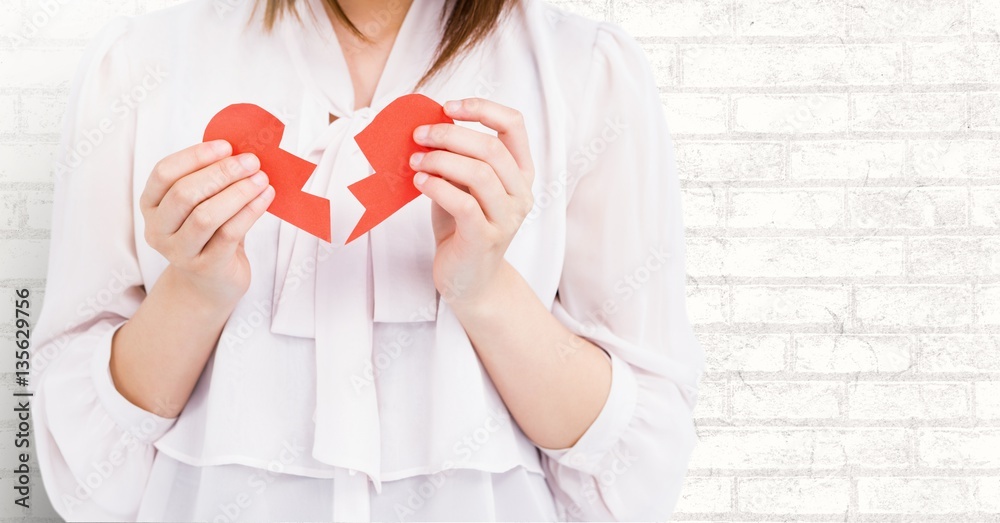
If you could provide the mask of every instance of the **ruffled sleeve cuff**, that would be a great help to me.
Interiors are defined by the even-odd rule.
[[[638,387],[635,374],[631,367],[612,352],[608,352],[612,367],[612,380],[609,395],[604,406],[596,419],[582,436],[572,447],[564,449],[551,449],[539,447],[542,452],[560,464],[595,476],[600,470],[605,457],[616,447],[634,417],[638,393]]]

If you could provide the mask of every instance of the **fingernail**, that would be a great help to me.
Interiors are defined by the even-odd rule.
[[[258,172],[252,176],[251,180],[255,185],[259,186],[263,186],[267,184],[268,178],[266,174],[262,172]]]
[[[428,174],[423,172],[417,172],[414,176],[414,183],[419,186],[423,184],[428,178]]]
[[[412,155],[410,159],[410,166],[416,169],[420,166],[421,162],[425,156],[425,153],[419,152]]]
[[[258,170],[260,166],[259,161],[256,156],[250,153],[245,153],[247,154],[240,155],[239,160],[240,164],[249,172],[254,172]]]
[[[260,197],[265,200],[269,200],[273,198],[275,194],[275,190],[273,186],[268,186],[263,192]]]
[[[462,101],[448,101],[444,106],[445,110],[449,112],[454,112],[459,110],[462,106]]]
[[[422,125],[415,129],[414,136],[416,140],[422,140],[426,139],[429,135],[430,130],[430,126],[426,125]]]
[[[231,146],[227,141],[223,140],[217,140],[212,142],[212,148],[215,153],[219,155],[228,155],[231,151]]]

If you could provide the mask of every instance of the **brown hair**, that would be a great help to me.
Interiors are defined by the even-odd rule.
[[[442,40],[438,44],[434,61],[418,85],[423,84],[460,55],[484,40],[492,31],[504,13],[520,0],[446,0],[440,18],[445,22]],[[277,19],[292,7],[296,0],[266,0],[265,23],[268,30],[272,29]],[[338,18],[342,22],[356,35],[363,40],[367,40],[367,36],[350,21],[337,0],[324,0],[326,4]]]

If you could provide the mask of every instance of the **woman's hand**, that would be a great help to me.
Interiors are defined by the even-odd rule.
[[[445,113],[454,120],[479,122],[498,133],[496,137],[453,124],[438,124],[418,127],[413,134],[417,144],[440,150],[412,155],[411,166],[416,172],[414,185],[433,201],[433,223],[437,245],[433,271],[435,284],[444,299],[453,304],[476,304],[489,288],[500,280],[506,250],[533,205],[532,185],[534,172],[523,116],[515,110],[478,97],[445,103]]]
[[[249,229],[266,210],[273,199],[274,192],[265,173],[261,172],[259,160],[253,154],[232,155],[232,147],[225,141],[220,140],[196,145],[166,157],[157,164],[147,182],[139,202],[145,222],[145,238],[149,245],[166,257],[174,274],[173,281],[185,282],[210,304],[233,307],[248,289],[251,269],[242,244]]]

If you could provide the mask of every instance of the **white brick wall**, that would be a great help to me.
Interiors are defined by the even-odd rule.
[[[994,521],[1000,513],[1000,319],[1000,4],[997,0],[559,0],[567,9],[622,25],[642,42],[652,61],[676,143],[688,225],[689,308],[709,360],[697,416],[700,441],[676,516],[678,521]],[[0,33],[0,282],[6,300],[16,286],[42,290],[51,203],[50,169],[69,82],[86,39],[117,13],[139,13],[178,2],[174,0],[4,0]],[[10,456],[10,424],[0,425],[0,455]],[[37,509],[17,516],[52,517],[39,494]],[[2,514],[12,513],[9,487],[0,496]],[[12,336],[6,307],[0,338]],[[9,35],[33,33],[18,46]],[[9,351],[3,351],[3,370],[11,367]],[[3,461],[0,476],[9,476],[9,460]],[[52,15],[43,5],[59,5]]]

